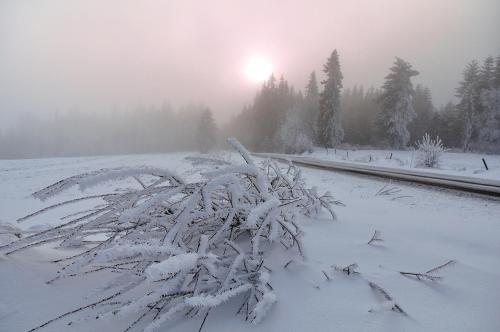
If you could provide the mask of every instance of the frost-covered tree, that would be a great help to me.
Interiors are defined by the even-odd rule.
[[[415,117],[408,127],[412,144],[425,135],[430,130],[431,126],[431,122],[435,113],[435,109],[432,100],[432,96],[429,88],[424,87],[420,84],[416,86],[413,99],[413,106],[415,113]]]
[[[217,127],[215,122],[213,118],[211,110],[207,108],[201,115],[200,121],[198,127],[197,138],[198,148],[201,152],[205,153],[207,152],[216,145],[217,131]]]
[[[382,110],[377,121],[380,132],[383,134],[390,145],[395,148],[405,148],[410,139],[410,134],[408,130],[408,126],[415,116],[412,100],[414,92],[411,77],[418,75],[418,71],[412,69],[412,65],[397,56],[394,64],[390,69],[390,73],[386,76],[382,94],[379,99]]]
[[[341,101],[340,103],[343,76],[341,71],[338,53],[337,50],[334,50],[324,66],[323,71],[327,78],[321,82],[323,85],[323,90],[320,95],[318,125],[318,143],[326,148],[338,146],[342,141],[344,136],[344,131],[342,127],[341,112]]]
[[[498,70],[495,66],[495,61],[493,57],[488,57],[485,60],[480,70],[479,86],[480,92],[480,110],[478,117],[477,142],[475,142],[474,147],[485,151],[496,152],[496,153],[500,152],[500,84],[498,84],[495,75]]]
[[[479,124],[480,102],[480,69],[477,61],[473,61],[468,64],[463,72],[463,79],[459,84],[459,86],[456,91],[456,95],[459,99],[459,103],[457,106],[461,113],[464,122],[463,137],[463,142],[462,147],[464,151],[469,150],[472,142],[476,138]]]
[[[500,87],[500,55],[496,57],[496,63],[494,75],[494,83],[495,87]]]
[[[495,60],[493,57],[487,57],[481,67],[476,60],[469,63],[463,72],[463,78],[457,89],[457,97],[461,100],[457,106],[463,120],[463,141],[462,148],[465,150],[477,150],[493,152],[500,152],[500,57]]]
[[[500,153],[500,88],[492,88],[481,91],[481,102],[483,107],[483,111],[481,115],[482,124],[478,131],[478,148],[482,150],[496,153]]]
[[[484,61],[479,71],[480,78],[479,79],[479,88],[482,89],[490,89],[494,87],[495,83],[495,60],[492,56],[488,56]]]
[[[246,107],[240,115],[234,118],[229,125],[231,131],[236,137],[244,139],[251,149],[265,151],[278,150],[277,142],[276,138],[280,127],[284,120],[287,110],[297,103],[298,95],[282,76],[278,82],[275,77],[272,75],[263,85],[261,89],[255,97],[252,104]]]
[[[457,106],[450,102],[443,106],[434,114],[430,128],[431,134],[434,136],[438,136],[442,139],[445,146],[457,148],[462,147],[463,127],[464,129],[463,120]]]
[[[319,109],[319,91],[315,71],[312,71],[310,75],[305,91],[304,99],[303,104],[302,116],[305,126],[306,134],[316,142],[318,141],[317,127],[318,123]]]
[[[376,145],[376,135],[375,120],[380,110],[377,101],[380,92],[372,88],[365,91],[364,87],[355,85],[352,89],[350,88],[344,89],[342,96],[341,103],[343,126],[345,132],[344,141],[347,143],[361,145]]]
[[[281,144],[282,150],[286,153],[296,154],[299,153],[303,153],[307,151],[311,151],[313,148],[313,141],[304,129],[304,126],[301,115],[300,110],[296,108],[291,108],[287,113],[285,120],[282,125],[279,131],[279,140]]]

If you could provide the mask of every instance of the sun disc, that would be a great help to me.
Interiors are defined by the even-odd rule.
[[[257,56],[250,59],[247,63],[245,70],[245,74],[248,79],[253,82],[259,83],[264,81],[269,78],[272,73],[273,69],[271,63],[264,57]]]

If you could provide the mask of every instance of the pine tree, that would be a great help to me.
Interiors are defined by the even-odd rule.
[[[494,87],[495,77],[495,59],[490,56],[485,59],[483,64],[480,69],[480,89],[489,89]]]
[[[197,139],[198,147],[201,153],[205,153],[215,146],[216,142],[217,128],[210,109],[207,108],[202,114],[200,120],[198,128]]]
[[[464,122],[463,137],[463,142],[462,147],[464,151],[469,150],[471,144],[477,135],[477,131],[479,122],[480,100],[480,92],[479,88],[480,82],[480,69],[477,61],[474,60],[467,65],[463,73],[463,81],[459,83],[459,86],[456,91],[456,96],[461,100],[457,106],[460,111]]]
[[[453,103],[449,102],[445,106],[441,107],[439,111],[434,114],[430,131],[433,136],[438,136],[442,139],[445,146],[458,148],[462,146],[463,129],[464,129],[463,119],[457,107]]]
[[[254,129],[252,135],[253,135],[251,148],[262,151],[270,151],[279,149],[277,137],[279,130],[285,118],[287,110],[295,104],[296,95],[292,87],[289,86],[287,81],[282,76],[277,84],[273,74],[268,81],[264,83],[261,90],[256,96],[252,105],[248,110],[251,115],[250,123],[244,125],[251,125]]]
[[[341,105],[340,101],[343,76],[341,72],[338,53],[334,50],[324,66],[323,72],[325,73],[326,79],[321,82],[324,87],[320,95],[319,107],[320,111],[318,119],[318,133],[319,143],[326,148],[331,147],[335,147],[341,143],[344,135],[341,118]]]
[[[479,87],[480,91],[480,104],[479,121],[477,142],[475,147],[481,150],[498,153],[500,150],[500,87],[496,86],[496,74],[495,61],[493,57],[489,57],[485,59],[480,71]]]
[[[410,139],[410,134],[408,130],[408,124],[414,119],[415,115],[412,103],[412,97],[414,92],[411,80],[411,77],[418,75],[418,71],[414,70],[409,63],[398,57],[397,56],[394,65],[390,68],[391,72],[385,77],[385,82],[383,86],[383,92],[379,99],[382,110],[377,121],[379,129],[384,135],[392,147],[397,148],[404,148],[408,143]]]
[[[500,54],[496,59],[496,63],[494,77],[494,85],[496,88],[500,88]]]
[[[431,124],[435,110],[432,100],[432,96],[429,88],[424,87],[421,85],[417,85],[415,89],[413,100],[413,106],[416,116],[413,121],[409,124],[409,128],[411,140],[412,144],[416,142],[424,136],[430,130]]]
[[[306,127],[307,135],[317,142],[318,140],[318,132],[317,128],[319,112],[319,91],[315,71],[312,71],[309,77],[308,83],[305,89],[303,112],[302,117],[304,121]]]

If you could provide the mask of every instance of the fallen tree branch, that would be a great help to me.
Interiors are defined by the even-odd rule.
[[[277,300],[270,282],[270,270],[265,264],[265,259],[274,248],[273,243],[280,242],[287,248],[297,248],[298,256],[303,257],[302,232],[296,220],[299,215],[313,217],[326,208],[334,216],[331,206],[339,203],[330,195],[318,195],[314,189],[307,188],[299,170],[295,165],[289,165],[285,172],[269,160],[259,167],[240,143],[230,139],[230,143],[241,154],[246,164],[231,166],[202,174],[202,180],[190,184],[168,171],[149,167],[101,170],[75,176],[60,181],[35,193],[34,197],[45,200],[74,186],[84,189],[107,182],[132,178],[139,184],[138,188],[123,188],[113,194],[89,196],[56,204],[33,213],[21,220],[33,217],[57,207],[89,198],[101,198],[100,208],[84,215],[70,214],[73,218],[62,224],[7,244],[0,249],[10,254],[49,243],[58,243],[59,247],[82,247],[82,252],[55,260],[67,262],[49,283],[68,277],[77,277],[105,270],[111,271],[114,277],[102,286],[102,290],[121,289],[115,295],[65,313],[36,327],[32,331],[42,328],[62,318],[102,304],[110,310],[97,316],[136,317],[128,329],[151,318],[145,329],[151,331],[160,328],[162,323],[169,320],[204,315],[201,330],[211,309],[237,296],[244,296],[246,300],[239,311],[247,321],[258,323]],[[119,295],[123,301],[110,301]],[[158,311],[153,315],[147,315],[154,310]]]
[[[408,315],[394,300],[383,288],[376,284],[370,281],[368,281],[368,283],[370,287],[376,294],[392,304],[391,309],[391,310],[399,313],[405,316],[409,316]]]
[[[427,271],[422,273],[416,272],[404,272],[400,271],[399,273],[405,276],[415,277],[419,280],[437,281],[443,279],[441,278],[443,277],[434,275],[435,273],[440,271],[445,268],[453,265],[456,263],[454,260],[450,260],[442,264]]]

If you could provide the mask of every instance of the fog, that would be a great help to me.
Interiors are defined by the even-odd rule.
[[[219,123],[227,122],[230,117],[240,112],[244,104],[250,103],[261,84],[250,81],[244,74],[245,63],[255,54],[268,58],[277,77],[283,74],[296,89],[303,89],[312,70],[319,71],[334,48],[339,51],[345,87],[362,84],[366,87],[380,87],[395,56],[402,57],[421,73],[414,81],[430,88],[436,106],[452,100],[463,67],[471,60],[499,54],[500,4],[498,0],[431,0],[285,1],[254,0],[250,1],[164,1],[86,0],[76,1],[58,0],[48,1],[0,0],[0,128],[10,128],[27,114],[35,114],[40,118],[73,111],[100,113],[119,110],[128,111],[167,103],[177,109],[187,104],[202,103],[210,107]]]

